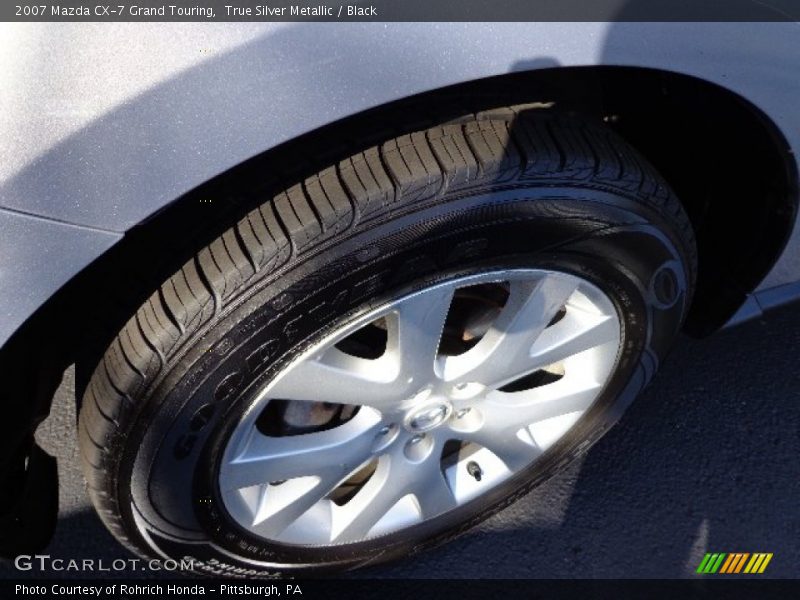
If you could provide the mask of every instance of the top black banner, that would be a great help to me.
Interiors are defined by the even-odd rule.
[[[800,1],[796,0],[368,0],[311,0],[307,1],[261,0],[199,0],[181,1],[137,0],[135,4],[122,0],[13,0],[0,3],[0,21],[55,22],[177,22],[184,21],[207,22],[349,21],[376,22],[622,22],[787,22],[800,21]]]

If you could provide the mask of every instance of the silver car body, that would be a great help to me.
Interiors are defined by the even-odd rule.
[[[727,88],[761,109],[780,130],[792,148],[800,147],[800,31],[796,23],[330,23],[56,24],[0,24],[0,346],[60,287],[118,242],[127,231],[190,190],[235,165],[281,143],[352,114],[398,99],[452,84],[516,71],[563,66],[613,65],[647,67],[691,75]],[[757,290],[779,290],[772,298],[789,297],[779,292],[800,278],[800,236],[794,234],[783,255]],[[758,312],[758,303],[753,299],[737,318]]]

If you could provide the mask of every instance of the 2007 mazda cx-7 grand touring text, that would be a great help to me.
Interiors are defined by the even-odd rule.
[[[798,297],[797,155],[800,144],[800,35],[794,23],[416,23],[0,24],[0,504],[0,546],[9,557],[44,546],[56,515],[55,461],[35,444],[33,435],[67,366],[75,364],[80,458],[91,499],[107,528],[128,548],[143,556],[193,558],[197,571],[266,574],[342,571],[407,555],[450,539],[505,507],[590,449],[651,380],[679,331],[700,337]]]

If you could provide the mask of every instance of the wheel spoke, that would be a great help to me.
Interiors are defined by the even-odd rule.
[[[496,455],[506,466],[510,471],[515,472],[525,467],[541,454],[541,451],[526,432],[522,433],[524,440],[518,436],[516,431],[503,430],[497,431],[487,428],[483,428],[477,431],[459,436],[465,441],[473,442],[487,449]]]
[[[398,304],[394,315],[388,319],[389,327],[386,353],[398,366],[399,378],[412,388],[432,380],[435,375],[435,362],[444,325],[453,298],[454,288],[442,286],[412,296]]]
[[[289,400],[310,400],[340,404],[351,404],[371,406],[379,410],[385,410],[403,398],[405,387],[397,379],[397,370],[386,357],[374,360],[363,359],[346,354],[332,346],[317,357],[310,357],[296,364],[272,384],[267,393],[270,398]]]
[[[338,485],[340,478],[334,476],[334,471],[321,478],[317,478],[313,485],[293,494],[283,492],[283,488],[287,487],[294,482],[290,481],[278,486],[263,486],[257,509],[254,516],[253,525],[260,534],[271,536],[277,536],[304,514]],[[270,495],[279,496],[278,498],[270,497]]]
[[[242,451],[221,469],[221,481],[225,482],[226,488],[232,490],[268,482],[285,480],[303,476],[316,475],[326,479],[341,479],[353,471],[369,457],[380,426],[380,419],[374,411],[362,409],[355,417],[343,425],[321,432],[282,437],[267,437],[254,430]]]
[[[392,458],[388,455],[383,455],[379,460],[375,471],[367,482],[351,500],[340,510],[335,512],[332,529],[331,541],[356,541],[366,536],[371,528],[387,513],[402,496],[402,491],[397,484],[390,477]]]
[[[426,458],[419,462],[408,461],[400,446],[390,454],[381,457],[375,472],[367,483],[350,502],[346,503],[334,532],[333,541],[356,541],[364,537],[394,506],[402,498],[410,494],[416,498],[422,518],[429,518],[454,508],[457,504],[440,469],[441,443],[436,443]]]
[[[493,392],[486,397],[483,407],[484,420],[483,429],[498,437],[504,437],[534,423],[578,411],[585,411],[597,396],[602,386],[592,380],[577,376],[567,376],[553,383],[523,391],[511,393]]]
[[[553,383],[523,391],[510,393],[490,392],[482,402],[483,423],[477,431],[469,432],[454,431],[453,436],[468,441],[474,442],[490,450],[502,460],[510,470],[514,471],[524,467],[541,453],[526,431],[519,432],[530,425],[551,418],[587,409],[596,397],[602,386],[591,379],[577,376],[565,377]]]
[[[457,506],[457,502],[442,472],[440,463],[441,451],[437,446],[429,459],[419,466],[420,471],[411,489],[416,499],[423,518],[428,519],[453,509]]]
[[[443,378],[448,381],[477,381],[490,388],[499,388],[532,370],[531,347],[577,287],[575,278],[550,275],[534,281],[511,281],[508,301],[495,321],[477,345],[464,354],[446,358],[443,367]]]
[[[534,344],[531,352],[533,361],[532,367],[536,369],[562,361],[569,357],[584,351],[618,339],[618,326],[613,316],[596,314],[591,313],[570,307],[562,320],[550,327],[544,330]]]

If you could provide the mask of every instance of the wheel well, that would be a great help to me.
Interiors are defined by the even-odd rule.
[[[707,335],[722,326],[739,308],[772,268],[784,249],[794,226],[798,201],[796,163],[787,142],[771,121],[757,108],[734,93],[708,82],[676,74],[636,69],[611,69],[597,74],[602,79],[604,118],[651,162],[672,186],[687,211],[695,231],[698,248],[698,286],[684,330],[695,336]]]
[[[606,122],[649,159],[674,188],[690,216],[698,241],[699,271],[697,292],[685,328],[691,335],[708,335],[728,320],[773,266],[791,233],[797,206],[797,170],[787,143],[778,130],[760,110],[729,90],[693,77],[656,70],[622,67],[578,67],[519,72],[461,84],[411,97],[352,116],[273,148],[197,187],[128,232],[120,242],[72,280],[27,321],[0,351],[0,371],[20,373],[19,365],[44,364],[61,368],[82,357],[97,357],[146,296],[193,254],[195,246],[211,241],[222,230],[271,193],[322,168],[385,139],[494,107],[533,102],[551,103],[556,110],[580,113]],[[77,373],[79,386],[93,366],[88,359]],[[81,340],[80,356],[74,346],[74,340]],[[48,347],[48,357],[41,357],[42,347]]]

